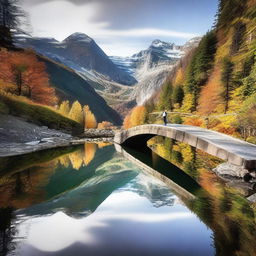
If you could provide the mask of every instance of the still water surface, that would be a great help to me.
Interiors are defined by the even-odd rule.
[[[154,168],[169,168],[167,172],[172,172],[175,176],[169,176],[184,189],[188,192],[188,196],[166,183],[143,170],[136,164],[122,155],[116,152],[113,145],[101,143],[87,143],[83,146],[45,151],[28,155],[6,159],[1,159],[0,175],[0,215],[1,221],[0,228],[1,250],[0,255],[38,256],[43,255],[119,255],[232,255],[255,255],[255,211],[239,193],[232,189],[228,188],[205,170],[206,174],[195,184],[194,180],[188,185],[191,175],[186,177],[183,171],[180,177],[175,166],[158,157],[158,164]],[[130,154],[143,156],[141,152],[128,152]],[[148,157],[152,159],[152,152]],[[146,160],[146,155],[141,160]]]

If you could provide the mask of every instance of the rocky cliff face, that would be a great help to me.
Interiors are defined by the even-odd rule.
[[[86,35],[81,33],[74,33],[61,42],[58,41],[52,38],[41,38],[25,37],[23,36],[17,37],[17,45],[28,48],[32,48],[41,54],[52,59],[61,63],[77,71],[82,72],[88,72],[95,77],[99,77],[108,81],[120,83],[124,85],[131,85],[136,83],[136,79],[133,78],[130,74],[116,66],[96,43],[93,39]]]
[[[188,51],[198,45],[198,44],[201,39],[202,38],[198,37],[190,40],[183,46],[178,46],[172,43],[164,42],[158,39],[154,40],[148,48],[148,49],[142,51],[129,57],[122,58],[113,56],[111,57],[112,61],[122,69],[125,70],[131,74],[136,78],[138,82],[135,86],[135,89],[132,93],[131,98],[135,98],[138,105],[143,104],[147,99],[151,97],[153,93],[157,91],[162,85],[168,76],[169,73],[180,58],[185,55]]]

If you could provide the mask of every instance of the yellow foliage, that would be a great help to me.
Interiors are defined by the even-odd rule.
[[[83,112],[81,104],[77,101],[76,101],[73,103],[68,116],[69,116],[69,118],[74,120],[75,121],[76,121],[81,124],[83,123]]]
[[[100,129],[109,129],[114,126],[113,125],[112,123],[107,121],[102,121],[104,122],[99,123],[97,128]]]
[[[69,158],[73,168],[77,170],[79,170],[81,167],[83,163],[83,151],[84,150],[80,149],[76,151],[70,154],[69,153]]]
[[[241,108],[243,101],[243,97],[242,93],[243,87],[238,87],[238,88],[233,91],[232,90],[231,96],[231,100],[229,102],[229,111],[227,112],[238,112]]]
[[[0,80],[0,87],[3,91],[7,92],[14,93],[16,89],[16,85],[12,83],[4,81],[1,79]]]
[[[220,122],[214,127],[212,128],[215,130],[219,132],[238,137],[240,135],[237,132],[235,127],[237,122],[237,116],[235,115],[226,115],[224,116],[219,118]]]
[[[194,100],[194,96],[191,94],[185,94],[183,101],[182,106],[180,110],[182,111],[180,112],[191,112],[191,110],[193,107]]]
[[[113,145],[113,143],[107,142],[97,142],[98,148],[102,148],[108,146]]]
[[[176,74],[176,76],[174,82],[174,86],[181,85],[183,84],[184,80],[184,75],[182,69],[183,68],[179,68]]]
[[[130,120],[132,128],[134,126],[135,126],[144,124],[146,116],[146,108],[143,106],[136,106],[132,111]]]
[[[181,151],[181,149],[179,145],[173,145],[173,150],[179,152]]]
[[[68,100],[66,101],[62,101],[61,105],[60,103],[59,111],[61,114],[68,117],[70,110],[70,105]]]
[[[97,149],[97,145],[94,143],[85,143],[84,146],[84,155],[83,160],[85,165],[87,166],[93,159],[95,155]]]
[[[64,155],[58,158],[60,164],[65,167],[68,167],[70,163],[70,160],[68,155]]]
[[[143,106],[135,106],[131,111],[130,115],[127,115],[124,120],[123,125],[125,129],[127,129],[136,126],[144,124],[146,119],[146,108]]]
[[[192,151],[192,147],[189,145],[185,143],[180,143],[179,146],[181,150],[180,149],[183,159],[184,162],[192,162],[194,157],[194,155]]]
[[[97,123],[96,119],[94,115],[90,110],[88,105],[85,105],[83,109],[84,111],[84,127],[89,129],[92,128],[97,128]]]

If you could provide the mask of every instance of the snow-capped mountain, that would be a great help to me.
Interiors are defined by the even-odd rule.
[[[164,42],[156,38],[146,50],[143,50],[138,53],[133,55],[130,57],[124,57],[126,58],[111,56],[110,58],[120,69],[125,70],[131,74],[136,78],[138,82],[135,87],[132,93],[132,98],[136,98],[137,104],[142,104],[163,84],[167,77],[169,73],[180,58],[185,55],[186,50],[181,46],[177,46],[173,43]]]
[[[151,44],[148,49],[140,51],[140,52],[135,54],[130,57],[124,57],[110,56],[110,58],[120,69],[125,70],[136,77],[139,82],[147,70],[153,69],[160,66],[171,65],[183,56],[184,52],[172,43],[164,42],[156,38]]]
[[[109,81],[120,83],[124,85],[132,85],[136,83],[136,80],[128,73],[124,70],[119,69],[109,58],[103,51],[95,42],[92,38],[82,33],[74,33],[61,42],[58,41],[53,38],[38,38],[23,36],[17,36],[16,41],[18,46],[26,48],[32,48],[41,54],[65,65],[77,71],[84,72],[82,71],[88,72],[93,76],[97,77],[98,76]]]
[[[183,46],[180,46],[157,39],[152,42],[148,48],[128,57],[112,56],[108,57],[95,42],[91,37],[81,33],[74,33],[61,42],[53,38],[37,38],[24,35],[16,36],[16,45],[25,48],[32,48],[38,53],[62,64],[74,70],[102,96],[107,102],[112,107],[119,110],[124,113],[128,106],[134,106],[134,99],[139,105],[144,103],[154,92],[160,88],[168,76],[169,73],[177,62],[183,56],[192,48],[196,47],[201,38],[197,37],[190,40]],[[126,85],[134,85],[132,88]]]

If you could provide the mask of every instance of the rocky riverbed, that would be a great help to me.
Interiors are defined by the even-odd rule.
[[[88,141],[98,141],[98,140],[111,142],[114,135],[114,131],[110,130],[102,130],[90,129],[86,130],[84,134],[79,137],[75,137],[63,131],[54,130],[49,128],[45,126],[39,126],[35,124],[28,122],[24,119],[8,115],[0,115],[0,157],[19,155],[46,149],[81,144]]]

